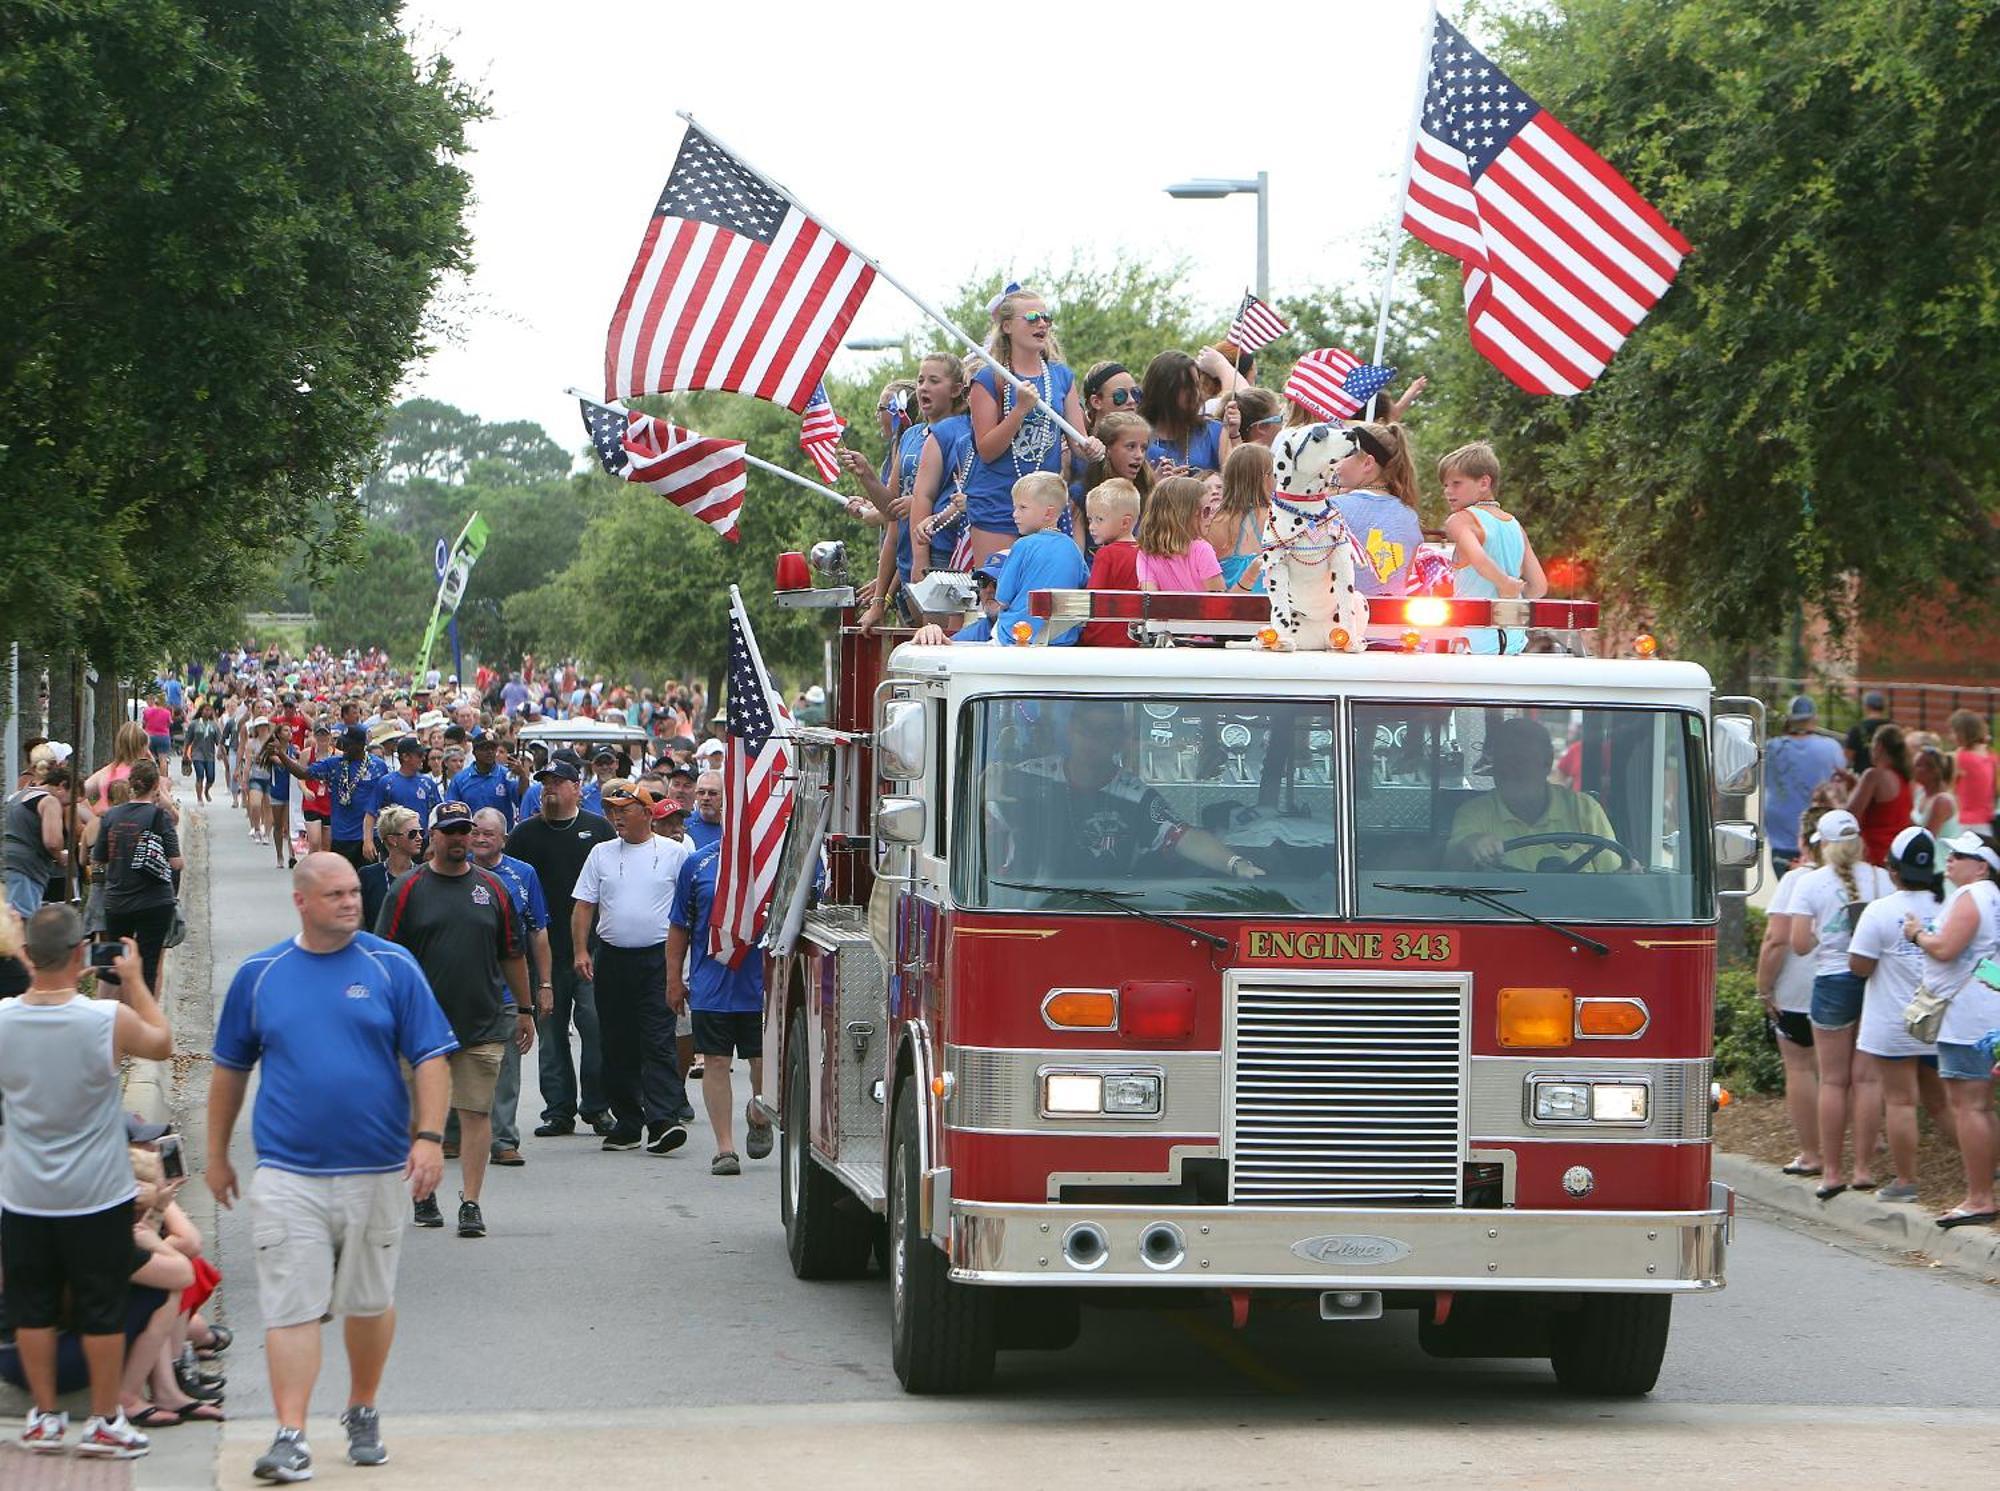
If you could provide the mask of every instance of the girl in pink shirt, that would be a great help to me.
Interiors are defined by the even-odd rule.
[[[1223,589],[1221,568],[1213,546],[1202,535],[1202,508],[1206,494],[1204,481],[1189,477],[1172,477],[1160,482],[1145,503],[1138,531],[1138,576],[1144,591],[1219,591]]]

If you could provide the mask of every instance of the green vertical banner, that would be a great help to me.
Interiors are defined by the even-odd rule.
[[[437,595],[426,630],[416,671],[419,679],[425,674],[443,622],[455,613],[463,597],[471,572],[486,544],[489,530],[482,517],[475,511],[469,518],[446,558],[441,570]]]

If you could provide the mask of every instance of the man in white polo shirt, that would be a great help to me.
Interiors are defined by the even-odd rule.
[[[665,1157],[686,1143],[688,1135],[678,1116],[688,1102],[677,1064],[675,1014],[668,1006],[665,941],[680,868],[690,851],[685,843],[653,835],[651,812],[655,800],[648,789],[616,779],[603,790],[603,803],[618,837],[593,848],[576,880],[571,931],[577,975],[594,983],[603,1053],[605,1089],[615,1125],[601,1145],[604,1150],[632,1150],[644,1142],[649,1153]]]

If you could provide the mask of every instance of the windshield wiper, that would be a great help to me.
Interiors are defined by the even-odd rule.
[[[1065,884],[1034,884],[993,878],[989,884],[1026,891],[1063,892],[1078,895],[1146,921],[1171,929],[1207,943],[1218,950],[1229,951],[1233,945],[1228,939],[1130,904],[1128,899],[1135,892],[1113,892],[1094,887]]]
[[[1371,882],[1378,889],[1410,894],[1435,895],[1474,901],[1544,927],[1591,949],[1601,955],[1609,955],[1612,950],[1608,944],[1501,899],[1499,897],[1524,894],[1522,888],[1414,884],[1413,883]]]

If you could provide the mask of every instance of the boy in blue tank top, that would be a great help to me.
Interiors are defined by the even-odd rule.
[[[1444,530],[1454,544],[1455,595],[1472,598],[1541,598],[1548,590],[1547,579],[1519,520],[1500,508],[1497,493],[1502,471],[1490,445],[1477,441],[1449,453],[1439,460],[1438,472],[1451,513]],[[1527,640],[1524,628],[1482,628],[1469,633],[1471,653],[1521,653]]]

